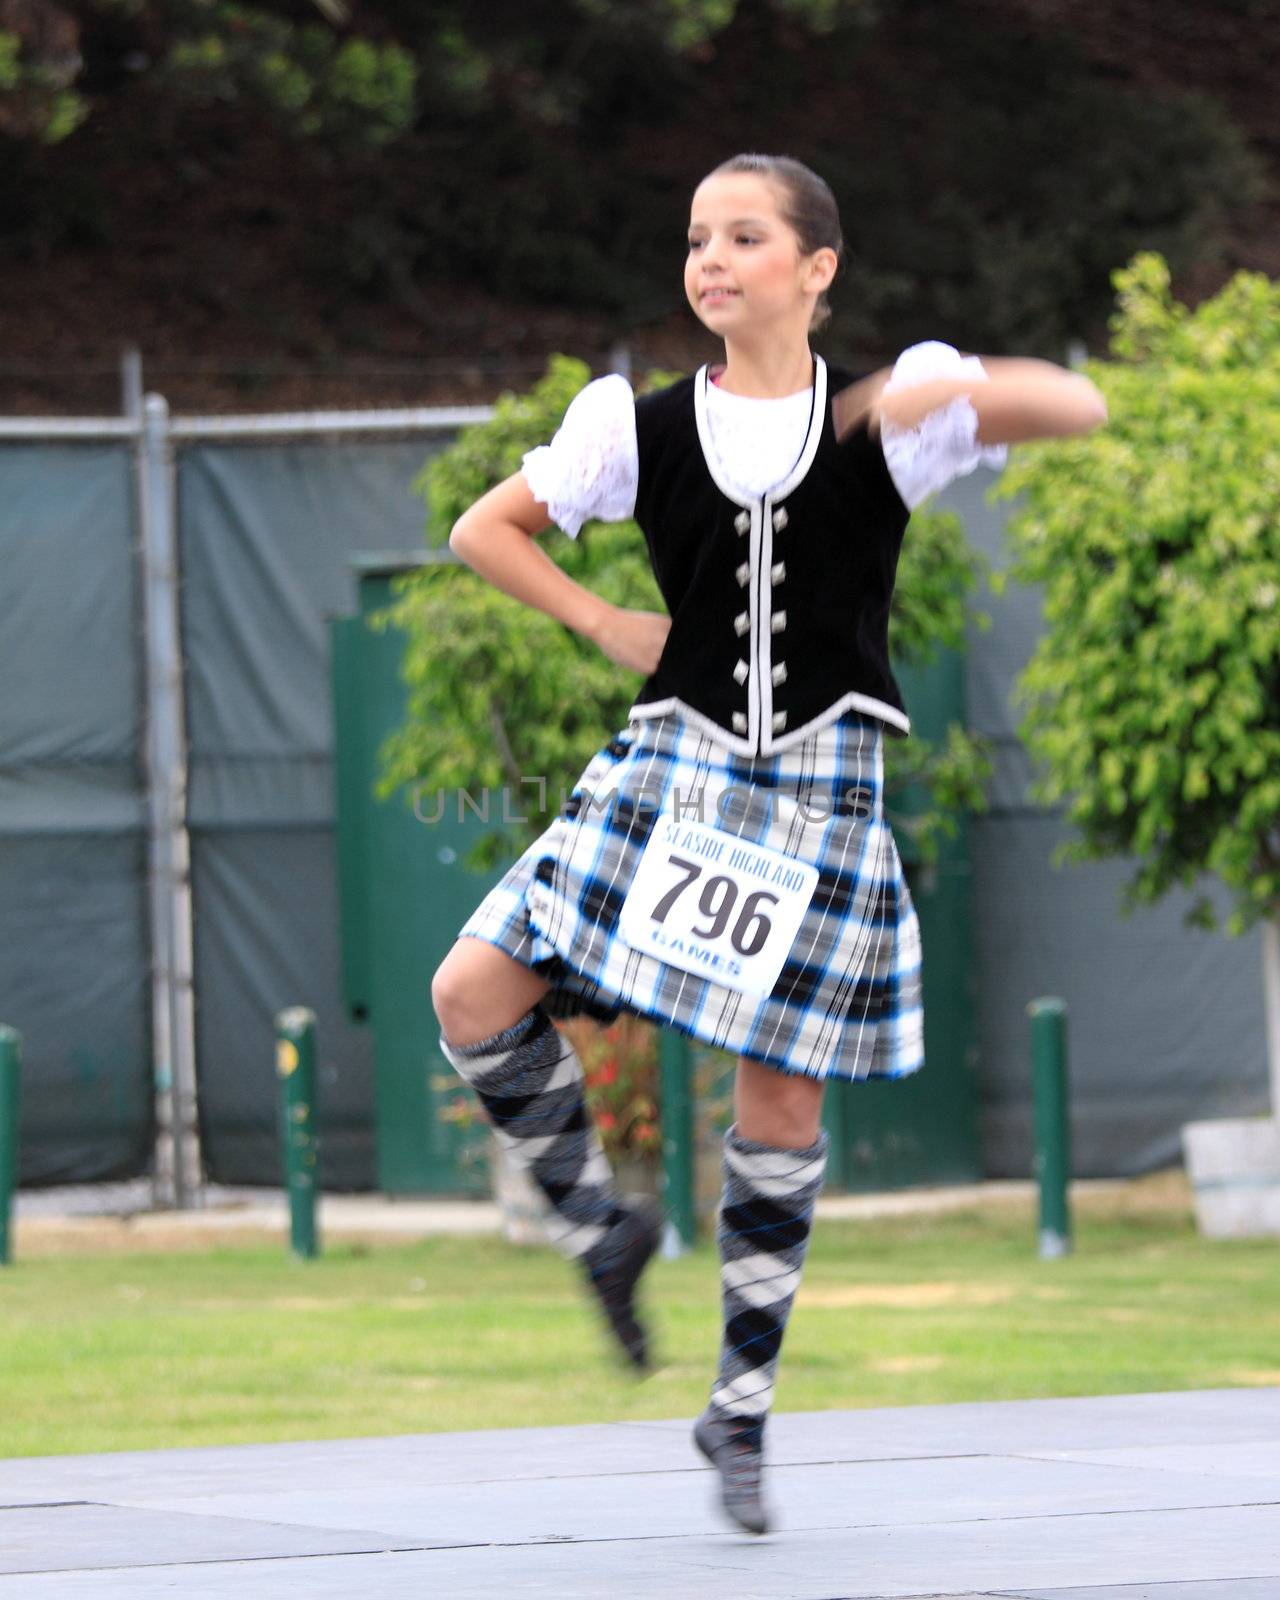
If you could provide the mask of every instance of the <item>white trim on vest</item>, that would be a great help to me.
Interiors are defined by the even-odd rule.
[[[773,647],[775,634],[785,654],[786,608],[773,613],[773,539],[777,515],[779,531],[787,526],[787,514],[781,503],[804,479],[813,464],[823,435],[827,409],[827,366],[822,356],[815,354],[810,416],[804,441],[794,465],[782,481],[759,497],[744,497],[735,490],[715,450],[708,418],[709,364],[704,364],[694,377],[695,415],[699,444],[708,472],[719,492],[750,515],[748,566],[749,671],[747,681],[748,712],[745,738],[726,732],[708,719],[701,720],[739,752],[767,754],[795,743],[805,730],[791,730],[780,739],[775,738]],[[863,696],[856,697],[865,708],[882,706],[882,702]],[[856,703],[847,696],[837,704],[842,708]],[[776,714],[782,719],[779,734],[785,726],[785,713]],[[805,726],[810,729],[823,724],[818,720]]]
[[[747,756],[769,756],[793,747],[817,731],[837,720],[848,709],[858,710],[901,729],[905,733],[910,732],[910,722],[905,713],[883,701],[856,691],[849,691],[804,725],[776,739],[767,730],[758,751],[749,738],[738,736],[721,727],[710,718],[677,697],[671,696],[658,701],[633,704],[628,713],[629,719],[646,719],[674,712],[715,742],[736,754]]]

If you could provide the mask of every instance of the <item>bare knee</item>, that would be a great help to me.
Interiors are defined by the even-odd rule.
[[[456,1044],[468,1044],[497,1031],[497,1027],[485,1027],[487,1016],[480,972],[466,947],[459,941],[452,948],[435,972],[431,982],[432,1001],[441,1030],[447,1039]]]
[[[547,981],[504,954],[501,950],[470,937],[458,940],[432,976],[431,998],[442,1033],[451,1043],[462,1045],[476,1042],[513,1024],[541,999],[549,986]]]
[[[468,1009],[468,985],[464,969],[452,959],[452,950],[436,970],[431,981],[431,1000],[442,1032],[451,1040],[458,1039],[459,1024],[463,1024],[461,1032],[465,1032],[465,1019]]]
[[[819,1138],[824,1085],[822,1081],[783,1073],[747,1057],[740,1057],[735,1086],[735,1124],[742,1137],[783,1148],[807,1149]]]

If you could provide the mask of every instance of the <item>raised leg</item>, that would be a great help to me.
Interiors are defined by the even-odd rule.
[[[440,1049],[478,1096],[508,1157],[526,1170],[550,1203],[550,1241],[567,1257],[579,1263],[626,1357],[640,1369],[648,1363],[647,1336],[635,1313],[633,1288],[660,1240],[661,1218],[657,1208],[624,1203],[616,1191],[612,1171],[585,1103],[583,1071],[575,1051],[540,1004],[549,984],[494,947],[470,938],[459,940],[436,974],[431,991],[441,1025]]]
[[[550,986],[547,980],[485,941],[468,936],[457,939],[432,979],[432,1001],[442,1031],[453,1045],[463,1045],[476,1042],[512,1025],[542,999]]]

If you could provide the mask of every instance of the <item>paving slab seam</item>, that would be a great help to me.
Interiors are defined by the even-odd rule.
[[[281,1554],[179,1558],[157,1563],[133,1563],[127,1566],[109,1566],[21,1569],[6,1569],[0,1572],[0,1580],[21,1576],[74,1576],[89,1573],[135,1573],[162,1568],[177,1570],[206,1566],[245,1566],[262,1567],[272,1563],[290,1561],[316,1561],[403,1554],[442,1555],[464,1550],[545,1548],[556,1545],[597,1545],[681,1541],[690,1536],[686,1533],[643,1535],[617,1535],[598,1538],[551,1535],[512,1540],[481,1540],[442,1544],[384,1544],[346,1550],[317,1552],[313,1555],[295,1552]],[[712,1540],[739,1543],[742,1537],[728,1529],[708,1532],[704,1537]],[[839,1531],[823,1527],[784,1530],[788,1532]],[[291,1526],[267,1523],[263,1526]],[[87,1504],[104,1505],[100,1502],[83,1502]],[[880,1600],[873,1595],[865,1600]]]
[[[556,1544],[579,1546],[617,1544],[678,1542],[689,1537],[686,1531],[666,1533],[621,1533],[598,1537],[567,1535],[555,1536],[535,1535],[506,1539],[486,1539],[439,1543],[418,1541],[393,1544],[383,1542],[347,1551],[324,1551],[311,1556],[296,1554],[212,1558],[202,1557],[169,1563],[176,1566],[205,1565],[218,1559],[249,1563],[295,1559],[319,1560],[337,1556],[394,1553],[433,1554],[466,1549],[541,1549]],[[1094,1507],[1071,1511],[1037,1511],[918,1520],[909,1524],[913,1529],[1002,1525],[1023,1521],[1063,1521],[1082,1518],[1184,1515],[1191,1509],[1198,1513],[1216,1510],[1259,1509],[1280,1505],[1278,1500],[1255,1502],[1234,1501],[1194,1506],[1107,1508]],[[777,1530],[788,1535],[813,1534],[864,1533],[901,1527],[899,1521],[867,1522],[807,1523],[795,1522]],[[86,1501],[62,1503],[68,1506],[84,1505],[123,1511],[137,1508],[121,1502]],[[290,1522],[266,1518],[257,1519],[262,1527],[293,1528]],[[718,1541],[739,1537],[730,1531],[716,1530],[705,1535]],[[41,1569],[63,1572],[89,1571],[85,1568]],[[1017,1594],[1005,1591],[1002,1600],[1021,1600]],[[215,1520],[224,1514],[206,1511],[205,1517]],[[121,1568],[104,1568],[92,1570],[133,1570]],[[1077,1586],[1088,1592],[1090,1585]],[[686,1469],[705,1473],[707,1469]]]
[[[518,1486],[530,1482],[568,1482],[586,1480],[596,1481],[645,1476],[666,1476],[691,1473],[705,1474],[709,1469],[698,1462],[684,1466],[665,1466],[642,1469],[627,1469],[603,1472],[539,1474],[535,1480],[527,1477],[472,1478],[458,1477],[450,1480],[451,1487],[474,1487],[504,1485]],[[793,1469],[817,1467],[881,1466],[886,1464],[1000,1459],[987,1452],[965,1452],[919,1455],[833,1458],[827,1457],[773,1463],[771,1470],[780,1473]],[[96,1502],[67,1502],[72,1503],[100,1503]]]
[[[206,1566],[262,1566],[279,1561],[317,1561],[398,1554],[430,1554],[464,1549],[489,1548],[488,1542],[470,1542],[450,1546],[394,1545],[370,1546],[348,1550],[319,1552],[314,1555],[296,1552],[282,1555],[193,1557],[185,1560],[179,1558],[157,1563],[132,1563],[127,1566],[105,1566],[57,1568],[7,1569],[0,1573],[0,1580],[20,1576],[52,1577],[104,1573],[134,1574],[162,1568],[177,1570]]]
[[[84,1500],[70,1500],[72,1501],[8,1503],[0,1505],[0,1513],[7,1511],[43,1509],[51,1509],[103,1504],[99,1502]]]
[[[1184,1576],[1172,1579],[1145,1579],[1099,1584],[1091,1580],[1083,1584],[1058,1585],[1049,1590],[1023,1591],[984,1591],[962,1596],[941,1594],[898,1596],[895,1600],[1045,1600],[1049,1595],[1055,1600],[1067,1600],[1073,1595],[1088,1597],[1103,1592],[1110,1597],[1131,1589],[1142,1597],[1163,1587],[1174,1591],[1174,1599],[1191,1584],[1218,1586],[1226,1595],[1226,1586],[1272,1580],[1280,1577],[1280,1573],[1260,1573],[1245,1576],[1235,1575],[1227,1579],[1215,1574],[1203,1576]],[[883,1600],[878,1596],[859,1596],[855,1600]]]
[[[991,1461],[1023,1461],[1047,1464],[1057,1467],[1076,1466],[1092,1472],[1102,1466],[1114,1471],[1138,1472],[1142,1474],[1165,1473],[1206,1478],[1218,1475],[1211,1469],[1198,1469],[1183,1464],[1165,1465],[1147,1460],[1100,1460],[1099,1456],[1105,1452],[1105,1446],[1103,1451],[1074,1454],[1020,1450],[984,1452],[980,1458]],[[1252,1477],[1260,1475],[1255,1471],[1243,1471],[1232,1475],[1239,1477]],[[930,1457],[926,1459],[965,1459],[962,1457]],[[825,1463],[805,1463],[806,1466]],[[851,1461],[841,1464],[856,1464]]]
[[[1097,1507],[1061,1512],[1050,1511],[914,1520],[907,1525],[897,1521],[820,1523],[816,1524],[789,1523],[775,1531],[785,1534],[863,1533],[887,1529],[964,1528],[986,1524],[1003,1524],[1015,1522],[1172,1515],[1183,1515],[1218,1510],[1256,1509],[1280,1506],[1280,1501],[1230,1502],[1162,1507],[1140,1506],[1110,1509]],[[685,1539],[689,1534],[681,1532],[668,1534],[621,1534],[599,1539],[569,1536],[553,1541],[540,1537],[486,1541],[475,1547],[492,1548],[540,1547],[552,1542],[578,1544],[658,1542]],[[1027,1596],[998,1591],[1003,1600],[1028,1600]],[[931,1595],[899,1597],[895,1600],[933,1600]],[[840,1600],[879,1600],[876,1596],[848,1596]],[[707,1537],[738,1537],[721,1530]],[[1078,1586],[1086,1592],[1097,1584]],[[448,1548],[443,1546],[428,1546],[428,1550]],[[944,1594],[942,1600],[954,1600]],[[1159,1582],[1189,1581],[1180,1579]]]
[[[906,1595],[894,1595],[891,1600],[1036,1600],[1032,1595],[1010,1591],[970,1591],[962,1595],[952,1591],[929,1591]],[[886,1600],[883,1593],[866,1592],[858,1595],[849,1594],[827,1597],[827,1600]]]
[[[1091,1580],[1087,1583],[1060,1585],[1048,1590],[1041,1589],[1028,1592],[994,1591],[995,1600],[1043,1600],[1044,1594],[1067,1597],[1073,1594],[1091,1595],[1102,1589],[1113,1592],[1129,1589],[1146,1591],[1162,1588],[1183,1589],[1192,1584],[1215,1584],[1224,1587],[1228,1584],[1252,1583],[1280,1578],[1280,1572],[1246,1574],[1225,1578],[1217,1574],[1189,1575],[1166,1579],[1146,1579],[1099,1584]],[[905,1600],[935,1600],[934,1596],[924,1597],[911,1596]],[[944,1596],[940,1600],[953,1600]]]
[[[994,1511],[989,1515],[946,1516],[935,1519],[916,1518],[906,1525],[897,1520],[824,1523],[789,1523],[783,1531],[790,1533],[813,1533],[862,1532],[906,1526],[915,1529],[947,1527],[965,1528],[984,1524],[1108,1517],[1181,1515],[1219,1510],[1280,1508],[1280,1500],[1246,1501],[1232,1500],[1224,1502],[1120,1507],[1085,1507],[1065,1511],[1035,1510],[1020,1513]],[[570,1535],[530,1535],[509,1539],[466,1540],[456,1544],[414,1543],[394,1548],[429,1551],[459,1548],[518,1548],[558,1542],[569,1544],[659,1542],[688,1537],[684,1532],[664,1533],[622,1533],[599,1537]],[[151,1509],[147,1504],[130,1501],[85,1501],[64,1503],[68,1506],[84,1505],[125,1512]],[[296,1524],[268,1517],[252,1517],[252,1521],[261,1527],[294,1528]],[[199,1514],[209,1520],[243,1520],[243,1513],[204,1511]],[[695,1468],[686,1470],[707,1474],[708,1468]],[[666,1477],[670,1473],[645,1474]]]
[[[863,1533],[889,1529],[966,1528],[988,1524],[1106,1517],[1184,1515],[1191,1511],[1251,1509],[1279,1505],[1278,1501],[1230,1502],[1220,1504],[1170,1507],[1092,1508],[1064,1512],[1042,1511],[917,1520],[905,1525],[897,1521],[817,1523],[789,1522],[774,1531],[787,1536],[816,1534]],[[691,1537],[686,1530],[667,1533],[619,1533],[600,1536],[535,1534],[509,1539],[496,1538],[442,1543],[383,1544],[366,1550],[317,1552],[314,1556],[278,1555],[221,1558],[230,1561],[318,1560],[353,1554],[413,1553],[434,1554],[467,1549],[540,1549],[555,1545],[587,1546],[617,1544],[680,1542]],[[717,1528],[698,1535],[711,1540],[741,1542],[742,1536],[732,1529]],[[990,1591],[1002,1600],[1036,1600],[1012,1591]],[[897,1596],[895,1600],[934,1600],[935,1591],[919,1596]],[[262,1518],[261,1526],[290,1528],[296,1525]],[[841,1597],[841,1600],[881,1600],[877,1595]],[[1064,1594],[1077,1587],[1087,1593],[1096,1583],[1064,1588]],[[177,1561],[173,1565],[206,1564],[209,1557],[188,1563]],[[222,1514],[210,1511],[201,1515],[214,1519]],[[112,1509],[108,1502],[85,1502]],[[1158,1582],[1188,1582],[1182,1578]],[[940,1600],[955,1600],[943,1592]]]
[[[870,1522],[823,1524],[795,1524],[779,1530],[789,1533],[833,1533],[843,1531],[861,1533],[874,1530],[906,1527],[912,1530],[945,1527],[968,1527],[987,1523],[1002,1524],[1024,1521],[1041,1521],[1109,1517],[1179,1515],[1216,1510],[1256,1509],[1280,1505],[1280,1501],[1246,1502],[1230,1501],[1218,1504],[1162,1507],[1140,1506],[1124,1508],[1086,1508],[1075,1511],[1039,1511],[985,1516],[953,1517],[934,1520],[915,1520],[907,1524],[896,1522]],[[1011,1600],[1027,1600],[1014,1594]],[[1090,1585],[1079,1586],[1087,1591]]]
[[[986,1522],[1009,1523],[1027,1520],[1066,1520],[1077,1518],[1177,1515],[1217,1510],[1256,1509],[1280,1506],[1277,1500],[1253,1502],[1235,1500],[1221,1503],[1163,1506],[1141,1506],[1112,1508],[1098,1507],[1069,1511],[1038,1511],[931,1520],[916,1520],[906,1525],[914,1529],[947,1526],[967,1526]],[[897,1522],[824,1525],[808,1527],[800,1531],[837,1531],[842,1528],[859,1531],[878,1528],[905,1526]]]

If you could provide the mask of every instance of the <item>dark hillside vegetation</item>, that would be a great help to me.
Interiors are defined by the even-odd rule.
[[[683,234],[690,184],[725,155],[743,147],[785,150],[817,165],[840,197],[849,248],[824,349],[859,363],[879,363],[911,339],[942,336],[971,349],[1062,355],[1073,337],[1104,348],[1113,269],[1144,247],[1167,256],[1179,295],[1198,300],[1243,265],[1280,275],[1279,7],[1270,0],[978,0],[954,7],[909,0],[750,0],[719,9],[707,0],[450,3],[367,0],[339,21],[334,2],[232,6],[213,0],[0,1],[0,408],[7,412],[115,411],[120,347],[139,345],[148,382],[181,410],[479,401],[532,381],[553,349],[574,352],[601,368],[620,342],[640,361],[682,369],[710,350],[680,295]]]

